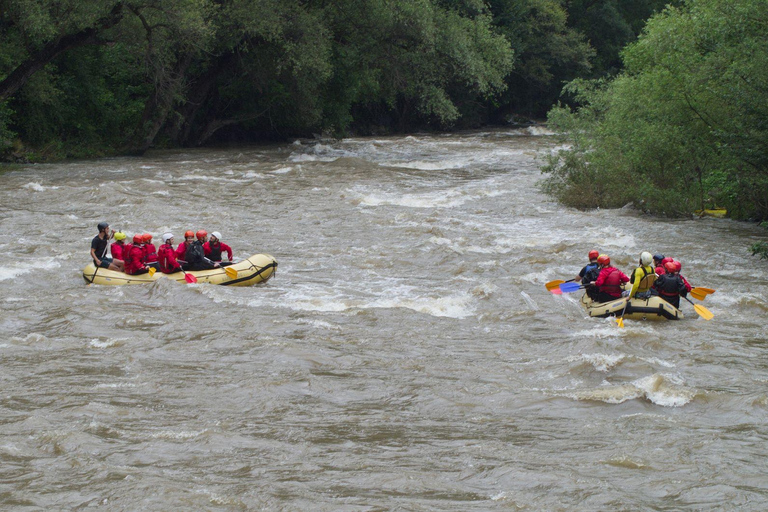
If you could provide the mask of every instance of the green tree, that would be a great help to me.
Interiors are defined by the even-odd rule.
[[[580,207],[619,206],[631,201],[649,211],[669,215],[688,215],[695,209],[716,204],[727,207],[732,216],[740,218],[768,217],[768,116],[768,51],[763,38],[768,25],[768,4],[757,0],[691,0],[679,9],[671,7],[650,20],[644,34],[624,51],[625,71],[609,82],[572,82],[568,88],[582,105],[574,112],[561,106],[549,113],[553,128],[567,132],[573,147],[557,155],[544,170],[550,174],[544,188],[568,204]]]

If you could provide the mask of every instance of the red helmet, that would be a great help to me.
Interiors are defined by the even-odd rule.
[[[665,269],[660,265],[655,268],[655,273],[660,276],[661,275],[665,273]]]
[[[669,261],[664,264],[664,268],[666,269],[667,273],[673,273],[677,271],[677,265],[675,265],[674,261]]]
[[[143,243],[143,235],[139,234],[135,234],[133,237],[133,243],[135,244],[139,244]]]
[[[661,265],[664,266],[666,265],[666,263],[674,261],[673,258],[669,257],[665,257],[665,258],[661,260]]]
[[[187,230],[184,234],[184,236],[185,238],[194,237],[195,235],[193,231],[189,230]]]
[[[597,258],[598,265],[606,266],[610,265],[611,260],[610,259],[607,255],[603,254]]]
[[[150,243],[152,239],[152,235],[148,233],[146,233],[142,235],[142,239],[143,243]]]
[[[199,230],[198,232],[197,230],[196,236],[198,240],[203,240],[208,235],[206,231],[204,230]]]
[[[678,272],[679,273],[681,271],[682,267],[681,263],[678,261],[676,260],[672,262],[674,263],[676,268],[676,272]]]
[[[588,257],[590,261],[599,257],[599,253],[597,250],[593,250],[589,252]]]

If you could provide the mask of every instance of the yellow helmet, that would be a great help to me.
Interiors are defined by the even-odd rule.
[[[122,232],[116,232],[114,235],[115,240],[119,241],[124,239],[126,238],[126,234]]]

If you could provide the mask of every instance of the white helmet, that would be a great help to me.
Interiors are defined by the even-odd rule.
[[[222,239],[221,238],[221,234],[219,232],[215,231],[210,234],[218,240]]]
[[[643,266],[647,266],[651,265],[652,261],[652,256],[649,252],[645,251],[641,253],[640,257],[640,261]]]
[[[162,239],[164,243],[168,241],[169,239],[174,238],[173,234],[169,232],[162,235]]]

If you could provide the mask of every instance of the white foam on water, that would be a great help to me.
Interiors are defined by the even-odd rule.
[[[604,386],[590,390],[570,392],[564,395],[576,400],[599,401],[611,404],[619,404],[633,399],[644,398],[657,405],[668,407],[680,407],[690,402],[696,394],[695,390],[685,387],[678,377],[658,373],[641,378],[627,384],[615,385],[608,383]]]
[[[104,341],[98,339],[94,339],[89,342],[89,346],[96,348],[107,348],[119,345],[120,344],[120,340],[113,339],[109,339]]]
[[[360,193],[359,191],[351,190],[349,192],[350,197],[357,198],[361,205],[374,207],[379,206],[399,206],[411,208],[451,208],[463,205],[470,198],[454,190],[422,193],[418,194],[386,193],[387,192],[369,193]]]
[[[55,190],[60,188],[57,186],[43,186],[42,184],[35,182],[31,182],[21,186],[24,188],[39,192],[42,192],[46,190]]]
[[[154,433],[149,436],[157,439],[164,439],[181,440],[192,439],[204,434],[209,431],[205,429],[200,431],[173,431],[167,430]]]
[[[281,168],[271,171],[272,174],[285,174],[290,172],[293,171],[293,167],[281,167]]]
[[[441,161],[416,161],[400,162],[396,161],[382,162],[379,165],[390,167],[423,170],[441,170],[456,169],[466,167],[470,162],[466,160],[443,160]]]
[[[172,195],[170,193],[170,192],[163,190],[159,191],[152,192],[153,195],[168,196]]]
[[[61,264],[58,258],[44,258],[36,260],[19,260],[10,262],[5,266],[0,266],[0,281],[16,278],[21,275],[35,271],[44,270],[50,270],[61,267]]]
[[[576,356],[572,356],[567,359],[570,362],[586,362],[590,364],[598,371],[607,372],[615,366],[626,359],[626,355],[620,354],[604,354],[598,353],[596,354],[580,354]]]
[[[540,309],[536,302],[526,293],[526,292],[522,291],[520,293],[523,298],[530,308],[531,310],[535,311],[539,311]]]

